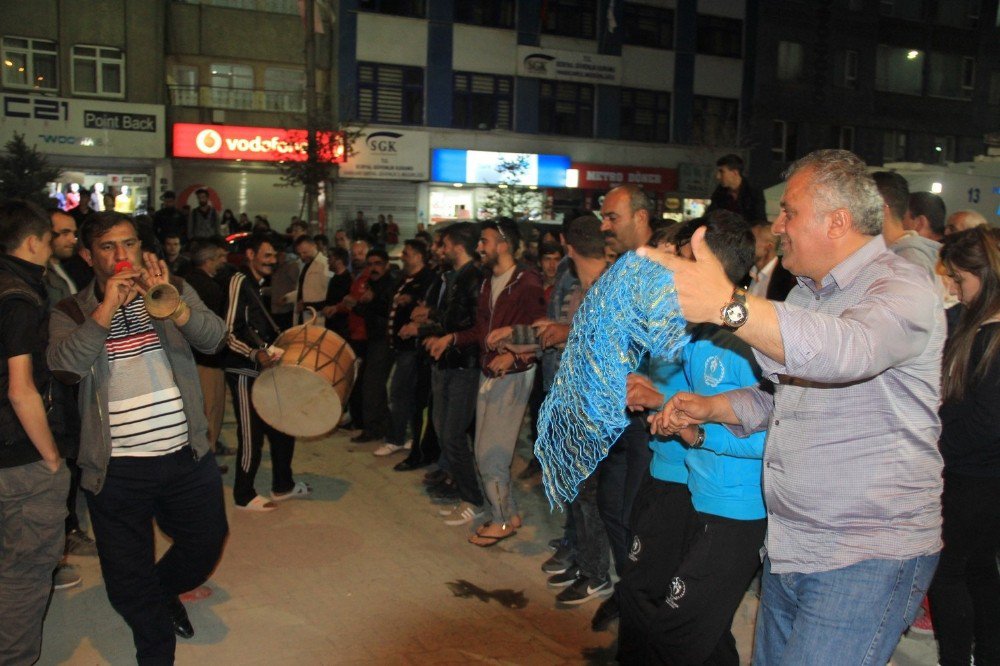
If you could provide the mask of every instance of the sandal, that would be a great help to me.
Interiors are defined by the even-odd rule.
[[[491,547],[503,540],[513,536],[517,533],[516,527],[512,524],[505,524],[499,528],[506,531],[498,535],[485,534],[484,531],[491,528],[493,525],[492,521],[487,521],[477,529],[475,534],[469,537],[468,541],[472,544],[481,547]]]
[[[278,508],[274,502],[266,500],[261,495],[257,495],[246,505],[234,505],[237,510],[253,512],[269,512]]]
[[[298,481],[289,492],[281,493],[271,492],[271,499],[276,502],[292,499],[299,499],[307,497],[311,494],[312,490],[306,482]]]

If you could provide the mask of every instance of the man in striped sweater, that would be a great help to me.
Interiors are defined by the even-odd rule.
[[[109,600],[132,629],[139,664],[173,664],[176,634],[189,639],[195,632],[177,595],[202,585],[218,562],[228,530],[222,497],[222,485],[208,439],[202,396],[191,348],[210,354],[223,342],[224,322],[204,305],[195,290],[169,275],[166,264],[149,253],[143,254],[135,225],[127,216],[108,211],[90,216],[82,229],[80,254],[94,268],[95,280],[74,296],[62,300],[51,314],[47,362],[56,379],[77,385],[82,434],[78,459]],[[151,319],[141,296],[152,287],[169,282],[179,289],[181,300],[174,312],[164,319]],[[153,519],[173,543],[159,560],[155,561]]]

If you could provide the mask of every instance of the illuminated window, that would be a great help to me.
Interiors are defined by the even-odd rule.
[[[17,37],[2,37],[2,54],[3,62],[2,79],[3,85],[9,87],[53,91],[58,91],[57,70],[57,48],[55,42],[50,41]]]

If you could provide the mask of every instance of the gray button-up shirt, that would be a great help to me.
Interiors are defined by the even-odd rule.
[[[764,458],[763,481],[768,517],[767,547],[773,573],[813,573],[841,568],[868,559],[907,559],[940,551],[942,460],[938,450],[941,359],[946,327],[942,303],[927,271],[889,252],[879,235],[834,268],[819,285],[801,276],[785,303],[775,303],[785,354],[784,366],[755,351],[764,376],[776,383],[774,396],[754,387],[727,394],[741,425],[732,428],[736,435],[768,429]]]

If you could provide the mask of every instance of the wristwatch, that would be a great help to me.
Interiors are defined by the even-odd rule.
[[[697,435],[695,440],[688,447],[697,449],[702,447],[706,439],[706,431],[700,424],[697,428]]]
[[[730,301],[723,306],[721,310],[721,316],[724,326],[731,329],[737,329],[747,322],[749,316],[749,312],[746,301],[747,291],[741,287],[735,287]]]

